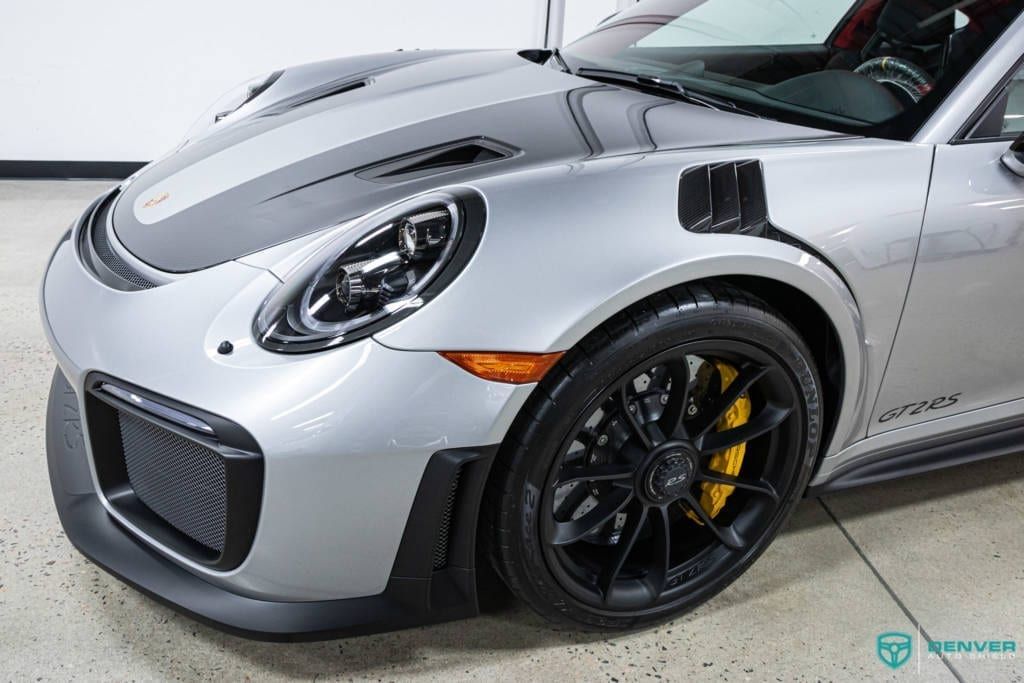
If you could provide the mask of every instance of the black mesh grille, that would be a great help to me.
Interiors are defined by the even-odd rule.
[[[226,522],[226,476],[223,458],[212,450],[126,412],[118,411],[118,419],[128,479],[138,498],[155,513],[179,531],[202,545],[219,552],[224,550]]]
[[[435,571],[447,567],[452,520],[455,505],[459,488],[459,476],[461,471],[457,471],[446,499],[441,521],[438,530],[438,534],[433,553],[433,567]]]
[[[136,272],[115,253],[109,242],[105,222],[97,221],[91,226],[93,246],[98,257],[104,265],[120,278],[141,289],[155,288],[155,284]],[[101,218],[106,214],[100,214]]]

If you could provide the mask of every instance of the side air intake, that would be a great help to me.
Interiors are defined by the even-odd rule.
[[[355,175],[365,180],[386,183],[406,181],[438,173],[452,171],[483,164],[496,162],[516,156],[520,152],[508,145],[486,138],[472,138],[414,152],[361,170]]]
[[[761,165],[758,160],[747,160],[695,167],[684,171],[680,178],[678,203],[679,219],[683,227],[691,232],[737,234],[765,237],[769,227],[764,179]]]

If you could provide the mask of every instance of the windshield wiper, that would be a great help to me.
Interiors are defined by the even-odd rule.
[[[741,108],[733,101],[693,90],[676,81],[662,79],[657,77],[610,69],[583,67],[575,72],[577,76],[620,85],[629,85],[643,89],[652,90],[667,94],[676,96],[686,101],[720,111],[729,111],[758,118],[767,118],[752,111]]]

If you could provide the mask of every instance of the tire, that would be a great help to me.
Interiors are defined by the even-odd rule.
[[[671,619],[707,601],[739,577],[774,539],[804,492],[817,456],[822,422],[820,383],[810,350],[791,325],[755,296],[730,286],[710,283],[682,286],[651,296],[612,318],[570,350],[539,384],[512,425],[496,459],[484,502],[484,543],[493,565],[512,592],[549,620],[584,630],[614,631],[642,628]],[[751,434],[780,420],[774,428],[743,443],[739,479],[727,479],[709,464],[731,450],[707,454],[706,449],[735,441],[741,432],[721,429],[729,413],[708,423],[728,401],[726,387],[756,375],[764,372],[728,411],[745,399],[751,417],[739,427]],[[720,511],[704,503],[708,490],[724,491],[721,481],[736,482]],[[583,527],[617,509],[607,522],[574,541]],[[732,381],[725,378],[730,363],[739,375]]]

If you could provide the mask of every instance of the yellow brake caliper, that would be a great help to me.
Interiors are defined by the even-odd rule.
[[[701,484],[702,492],[700,504],[704,511],[714,519],[721,511],[736,487],[724,484],[706,482]],[[746,442],[714,454],[710,459],[709,469],[719,473],[735,476],[739,474],[746,453]],[[751,412],[751,402],[748,394],[743,394],[733,403],[717,423],[716,430],[720,432],[740,427],[748,422]],[[717,359],[715,363],[721,379],[721,389],[723,394],[739,374],[733,366]],[[686,513],[695,522],[703,524],[692,510]]]

